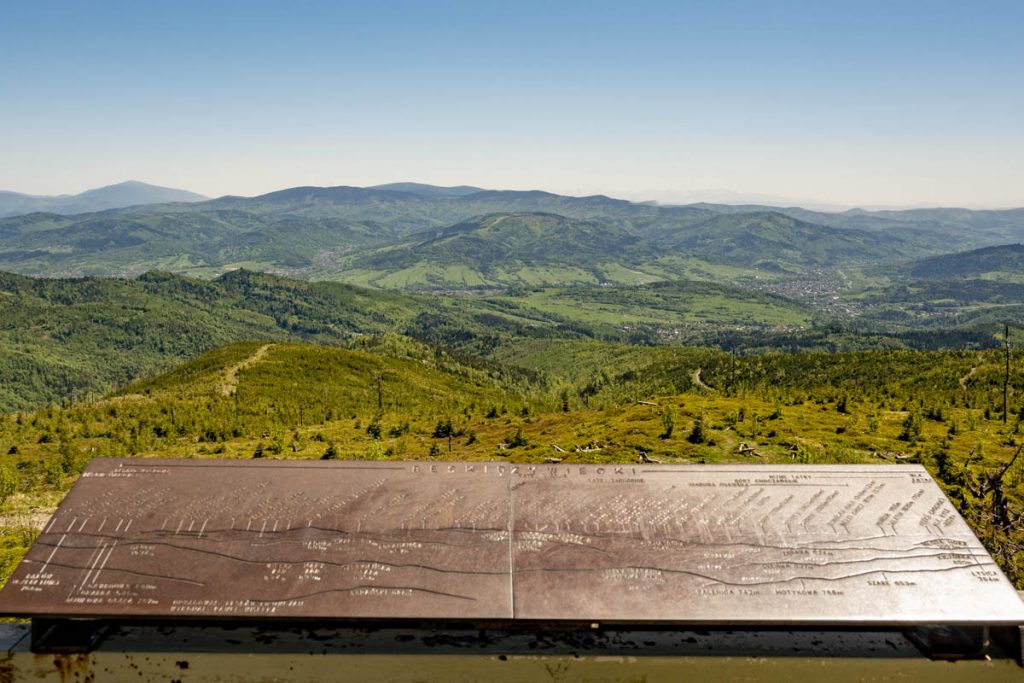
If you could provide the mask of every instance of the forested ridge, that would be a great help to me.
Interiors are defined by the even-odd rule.
[[[226,344],[246,340],[299,341],[343,347],[366,335],[396,332],[470,357],[507,360],[505,349],[530,340],[592,340],[646,346],[707,346],[749,355],[779,351],[848,351],[868,349],[992,348],[998,345],[1003,322],[1009,318],[1012,338],[1017,339],[1021,305],[1014,304],[1017,285],[979,285],[991,303],[959,310],[960,324],[942,326],[947,306],[930,317],[928,297],[975,297],[973,281],[928,292],[904,290],[899,314],[879,313],[859,319],[836,317],[816,304],[769,291],[754,290],[702,280],[678,280],[617,287],[580,285],[495,288],[484,291],[432,293],[387,291],[334,282],[310,282],[239,269],[209,281],[156,271],[133,278],[47,279],[0,273],[0,410],[23,410],[53,403],[63,404],[95,399],[134,380],[162,371]]]

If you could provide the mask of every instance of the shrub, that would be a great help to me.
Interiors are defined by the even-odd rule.
[[[660,438],[666,439],[670,438],[673,434],[675,423],[675,413],[672,407],[668,405],[661,415],[661,419],[664,430]]]
[[[529,442],[523,433],[521,427],[518,427],[515,433],[507,442],[508,446],[511,448],[528,446]]]
[[[922,432],[922,416],[919,410],[912,409],[903,423],[903,430],[897,438],[902,441],[906,441],[910,443],[915,443],[921,438]]]
[[[337,459],[339,456],[338,452],[333,441],[328,441],[328,445],[324,453],[321,457],[321,460],[326,460]]]
[[[707,427],[706,420],[702,412],[696,420],[692,429],[687,439],[690,443],[697,444],[705,444],[708,440]]]

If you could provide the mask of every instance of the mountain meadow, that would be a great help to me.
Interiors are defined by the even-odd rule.
[[[1024,211],[929,210],[825,213],[796,208],[711,205],[665,206],[612,199],[402,183],[372,188],[294,188],[257,197],[190,198],[76,213],[37,211],[0,218],[0,577],[4,580],[90,457],[488,460],[539,463],[919,463],[929,469],[1013,582],[1024,589],[1024,368],[1018,358],[1024,324]]]

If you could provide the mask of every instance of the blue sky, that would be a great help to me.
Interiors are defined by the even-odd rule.
[[[73,192],[130,178],[214,194],[255,194],[294,185],[365,185],[403,180],[672,200],[756,198],[849,205],[1024,206],[1024,2],[553,2],[182,2],[0,2],[0,189],[43,194]]]

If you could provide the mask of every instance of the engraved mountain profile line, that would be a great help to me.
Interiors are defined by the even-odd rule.
[[[348,463],[165,461],[148,464],[96,459],[60,507],[0,596],[0,608],[12,613],[97,615],[130,613],[225,616],[309,616],[417,618],[591,619],[732,621],[756,616],[764,599],[784,600],[786,618],[809,620],[882,619],[884,605],[911,605],[899,620],[1005,618],[1014,608],[1001,592],[1011,590],[987,553],[921,468],[789,468],[782,474],[763,467],[568,468],[495,464]]]

